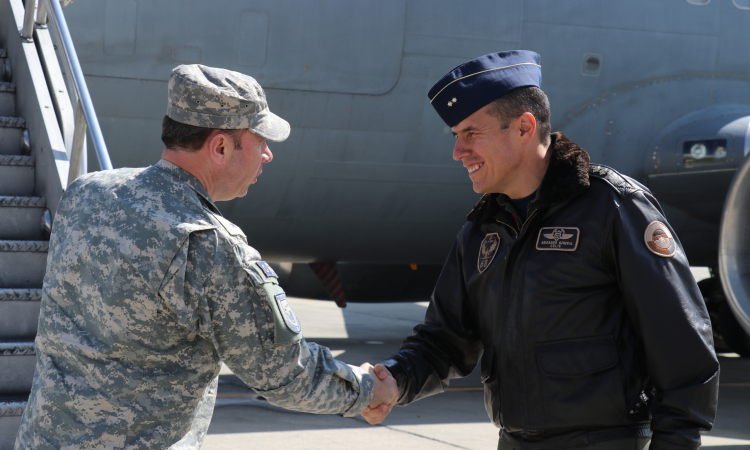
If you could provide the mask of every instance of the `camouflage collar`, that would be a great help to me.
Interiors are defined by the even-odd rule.
[[[166,160],[162,159],[153,166],[156,167],[168,173],[186,184],[200,196],[204,199],[204,204],[213,212],[222,215],[211,199],[204,186],[191,174],[175,164]]]

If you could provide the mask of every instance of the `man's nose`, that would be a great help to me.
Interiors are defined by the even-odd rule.
[[[272,161],[273,157],[273,155],[269,148],[267,144],[264,143],[264,148],[262,154],[262,162],[267,163]]]
[[[453,153],[453,160],[460,161],[464,157],[468,155],[470,151],[466,147],[464,143],[461,138],[457,138],[454,146]]]

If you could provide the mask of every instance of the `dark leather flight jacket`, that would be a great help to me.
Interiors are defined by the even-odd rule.
[[[717,406],[719,365],[714,351],[709,317],[681,246],[670,227],[677,249],[671,258],[650,252],[644,234],[648,225],[657,220],[669,226],[657,201],[643,185],[604,166],[589,167],[588,154],[560,133],[554,133],[551,162],[524,224],[499,203],[497,194],[483,196],[458,235],[439,278],[424,323],[417,326],[396,355],[384,362],[396,379],[401,392],[399,406],[445,390],[450,379],[468,375],[480,361],[486,408],[503,440],[519,448],[544,449],[583,445],[596,441],[653,434],[651,449],[699,447],[699,430],[711,429]]]

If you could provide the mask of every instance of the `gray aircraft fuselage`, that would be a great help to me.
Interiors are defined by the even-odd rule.
[[[288,120],[293,128],[289,140],[270,146],[275,156],[246,197],[219,204],[225,216],[245,230],[249,241],[269,261],[442,265],[452,241],[479,195],[473,192],[466,170],[452,159],[453,136],[429,104],[426,94],[434,82],[456,65],[486,53],[521,48],[541,54],[544,90],[551,101],[553,131],[561,131],[590,153],[592,163],[605,164],[648,185],[661,202],[693,265],[716,266],[719,225],[723,200],[733,175],[750,148],[748,125],[750,114],[750,0],[595,1],[487,0],[460,2],[449,0],[314,1],[79,0],[64,9],[115,168],[154,164],[161,154],[160,123],[166,109],[167,78],[177,64],[196,63],[235,70],[255,77],[266,90],[271,110]]]

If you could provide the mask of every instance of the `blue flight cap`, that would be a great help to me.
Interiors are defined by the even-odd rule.
[[[442,78],[430,89],[428,96],[432,105],[443,120],[449,127],[453,127],[481,108],[514,89],[527,86],[541,87],[541,75],[540,56],[535,52],[523,50],[515,50],[484,55],[457,66]]]

